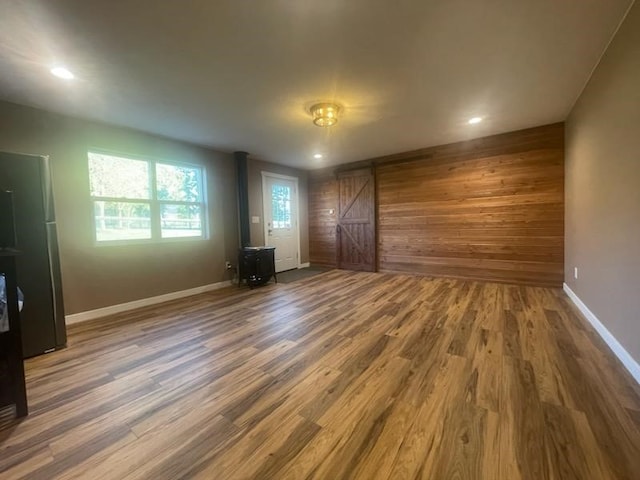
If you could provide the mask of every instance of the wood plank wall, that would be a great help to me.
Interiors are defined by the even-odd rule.
[[[332,170],[309,172],[309,234],[310,264],[320,266],[337,267],[336,254],[336,230],[338,206],[338,187],[337,180]],[[334,213],[329,212],[333,209]]]
[[[561,286],[563,279],[564,204],[564,124],[555,124],[369,160],[376,166],[378,271],[397,272],[545,286]],[[330,238],[334,231],[328,228],[326,212],[335,205],[335,186],[324,174],[310,189],[310,201],[315,203],[311,225],[311,263],[331,257],[336,250]],[[321,232],[322,236],[314,240],[315,232]]]
[[[428,149],[421,151],[416,159],[405,163],[382,164],[377,167],[378,241],[379,270],[539,285],[560,286],[563,279],[564,204],[563,199],[564,171],[563,124],[547,126]]]

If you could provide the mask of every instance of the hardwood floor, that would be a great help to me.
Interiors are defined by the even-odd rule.
[[[31,414],[21,422],[12,421],[6,411],[0,433],[0,478],[5,479],[271,479],[563,479],[638,479],[640,471],[640,390],[595,334],[575,313],[561,290],[387,274],[359,273],[333,270],[295,283],[272,285],[252,290],[229,288],[70,328],[68,349],[27,361],[27,383]]]

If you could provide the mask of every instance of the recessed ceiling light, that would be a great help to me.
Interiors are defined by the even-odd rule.
[[[481,117],[473,117],[469,119],[468,123],[471,124],[477,124],[483,121],[483,118]]]
[[[66,80],[70,80],[75,78],[74,74],[66,68],[61,66],[57,66],[59,67],[55,67],[51,68],[50,72],[55,76]]]
[[[323,158],[323,155],[319,153],[317,153],[312,156],[316,159],[320,159]]]

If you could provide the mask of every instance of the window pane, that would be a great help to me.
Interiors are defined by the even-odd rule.
[[[187,205],[161,204],[161,234],[163,238],[195,237],[203,235],[201,212],[201,205]]]
[[[112,202],[94,201],[94,212],[96,228],[96,235],[97,241],[109,241],[126,240],[147,239],[151,239],[150,203],[144,203]]]
[[[101,197],[140,199],[150,199],[150,191],[149,162],[124,158],[110,155],[89,152],[89,171],[91,195]]]
[[[273,228],[291,228],[291,190],[290,186],[274,185],[272,187],[272,212]]]
[[[202,202],[202,186],[201,169],[197,167],[193,167],[156,163],[157,190],[158,200],[198,202]]]

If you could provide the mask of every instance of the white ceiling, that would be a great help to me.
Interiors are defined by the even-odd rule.
[[[616,29],[631,0],[122,0],[0,0],[0,99],[138,129],[228,151],[245,150],[257,158],[302,168],[316,168],[564,120]],[[308,109],[314,102],[333,100],[345,107],[337,126],[322,129],[313,125]],[[79,77],[68,83],[51,76],[48,68],[57,63],[64,64]],[[467,120],[476,114],[487,118],[480,125],[467,125]],[[312,157],[317,151],[326,155],[321,161]]]

